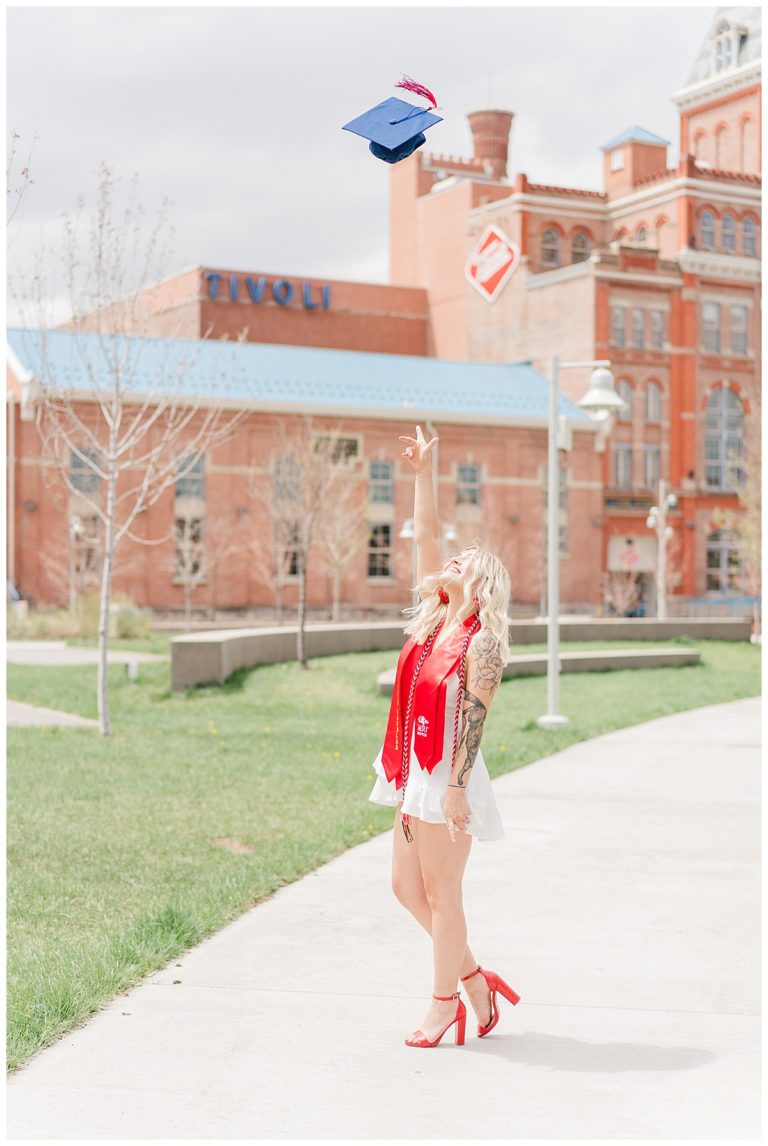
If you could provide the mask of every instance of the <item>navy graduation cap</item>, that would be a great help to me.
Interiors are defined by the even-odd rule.
[[[374,156],[388,163],[394,164],[406,158],[426,142],[425,130],[443,120],[427,108],[421,108],[394,97],[390,97],[343,126],[342,130],[347,130],[370,140],[369,149]],[[407,77],[394,86],[416,93],[429,100],[433,110],[437,106],[435,98],[426,87]]]

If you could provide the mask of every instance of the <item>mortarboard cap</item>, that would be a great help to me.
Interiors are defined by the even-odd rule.
[[[347,130],[369,140],[369,150],[378,158],[389,163],[396,163],[406,158],[426,141],[424,131],[443,119],[429,110],[418,107],[395,97],[390,97],[343,126],[342,130]]]

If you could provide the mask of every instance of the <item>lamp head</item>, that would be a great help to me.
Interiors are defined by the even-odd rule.
[[[591,372],[587,394],[578,401],[577,405],[584,410],[594,419],[598,421],[606,421],[612,414],[627,409],[627,403],[615,392],[613,374],[606,366],[598,366]]]

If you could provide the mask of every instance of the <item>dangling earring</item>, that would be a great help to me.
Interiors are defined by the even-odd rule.
[[[439,599],[442,604],[447,604],[449,600],[449,596],[444,588],[441,585],[438,589],[438,593]]]

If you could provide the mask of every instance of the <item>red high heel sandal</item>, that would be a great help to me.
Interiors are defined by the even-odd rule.
[[[455,1045],[464,1045],[465,1037],[466,1018],[467,1010],[458,992],[451,996],[445,997],[432,996],[435,1000],[444,1001],[459,1000],[455,1017],[447,1025],[434,1041],[429,1041],[420,1029],[404,1040],[406,1046],[427,1048],[437,1046],[448,1029],[456,1022],[457,1026],[455,1034]]]
[[[466,981],[478,973],[482,974],[490,991],[491,1014],[487,1025],[478,1024],[478,1037],[482,1037],[490,1032],[498,1022],[500,1015],[496,1000],[496,994],[499,993],[514,1005],[520,1000],[520,996],[496,973],[484,970],[479,964],[475,971],[464,977],[461,977],[461,981]]]

